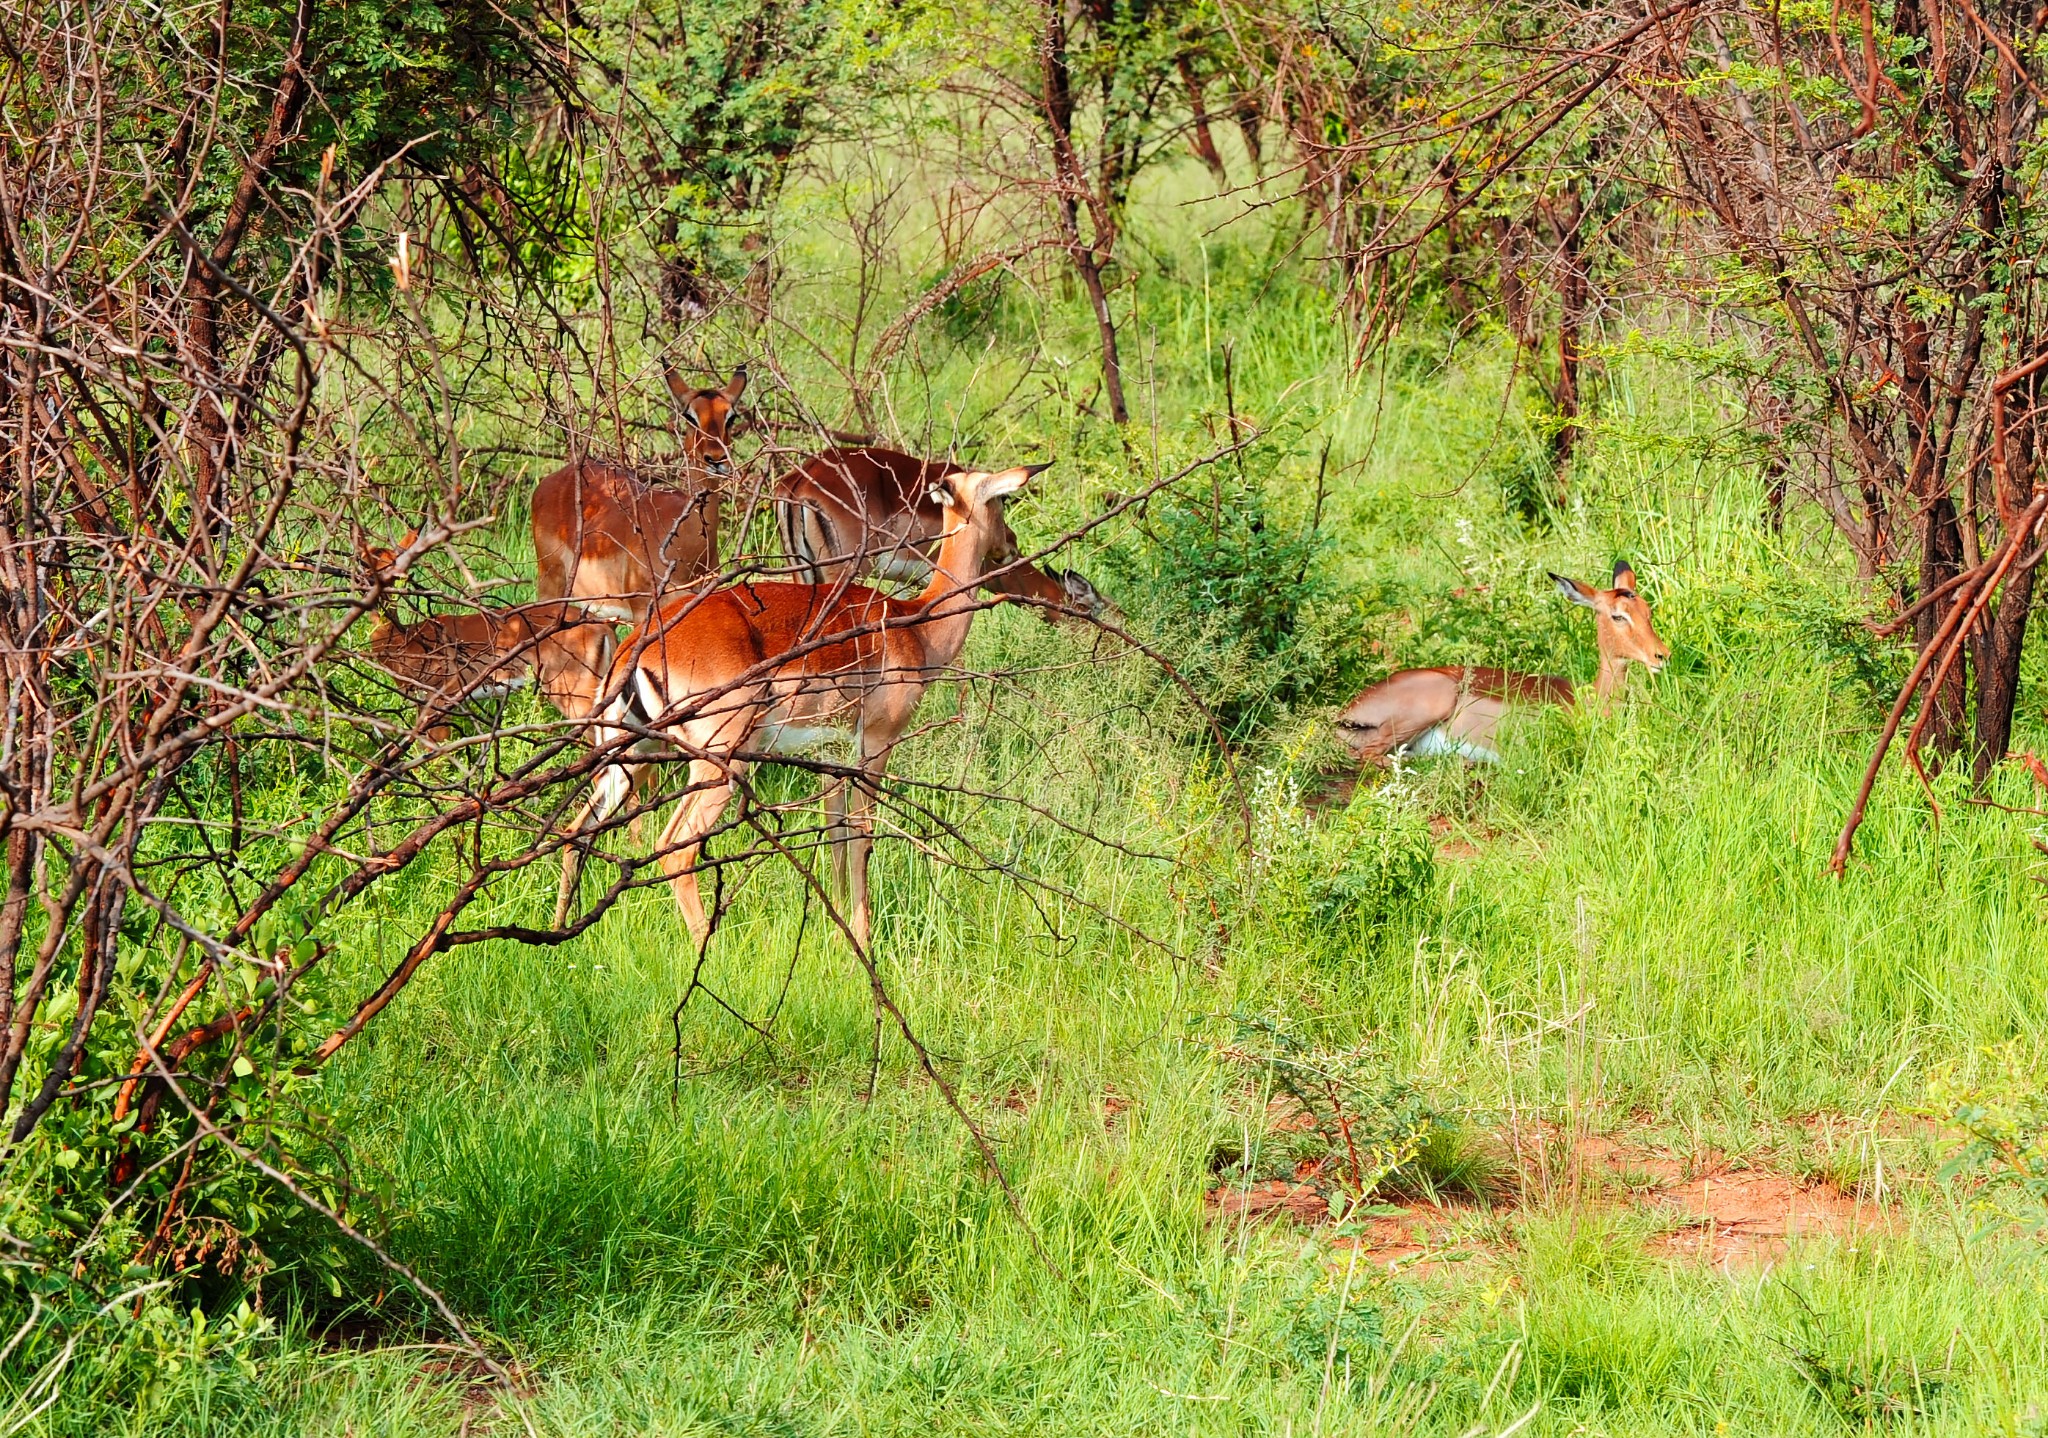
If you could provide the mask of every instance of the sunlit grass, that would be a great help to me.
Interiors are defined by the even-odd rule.
[[[1899,1222],[1878,1241],[1807,1244],[1776,1270],[1726,1273],[1650,1256],[1645,1218],[1541,1200],[1495,1225],[1490,1255],[1454,1273],[1397,1280],[1296,1228],[1217,1224],[1204,1215],[1215,1150],[1259,1142],[1254,1081],[1224,1050],[1234,1010],[1281,1016],[1336,1049],[1363,1045],[1482,1135],[1516,1117],[1602,1131],[1635,1122],[1731,1148],[1820,1113],[1868,1123],[1914,1104],[1928,1066],[2000,1039],[2048,1040],[2048,939],[2030,818],[1967,805],[1951,779],[1938,825],[1909,779],[1885,778],[1844,881],[1824,870],[1875,725],[1874,694],[1848,626],[1860,602],[1818,532],[1769,533],[1747,477],[1633,442],[1598,445],[1534,524],[1503,502],[1495,453],[1534,443],[1496,347],[1411,340],[1379,373],[1352,374],[1326,298],[1307,283],[1264,284],[1257,227],[1202,239],[1186,215],[1148,237],[1161,260],[1136,274],[1134,353],[1151,356],[1131,450],[1072,412],[1093,355],[1077,306],[1033,302],[1030,344],[932,346],[896,394],[929,433],[971,414],[977,443],[1064,456],[1018,524],[1044,538],[1163,457],[1198,453],[1222,401],[1224,339],[1241,408],[1295,447],[1280,476],[1287,522],[1305,523],[1326,437],[1335,569],[1379,605],[1358,619],[1386,648],[1361,666],[1494,658],[1591,675],[1591,635],[1541,578],[1633,559],[1677,659],[1610,711],[1546,712],[1513,726],[1498,770],[1439,765],[1368,779],[1461,839],[1425,901],[1375,931],[1309,933],[1273,912],[1240,848],[1235,794],[1173,690],[1137,658],[1074,665],[1085,640],[1015,613],[982,620],[969,662],[990,675],[897,765],[903,775],[1017,795],[1151,860],[1057,829],[1025,808],[958,795],[930,800],[1030,887],[896,840],[877,852],[878,962],[918,1035],[990,1134],[1053,1272],[904,1042],[876,1028],[865,976],[785,868],[749,874],[701,972],[665,892],[638,893],[582,940],[551,951],[492,944],[437,958],[329,1079],[373,1224],[466,1314],[533,1364],[526,1415],[539,1433],[1426,1433],[1527,1432],[1826,1434],[1878,1418],[1915,1433],[2028,1432],[2048,1394],[2048,1270],[2023,1242],[1970,1245],[1924,1150],[1906,1149]],[[41,1421],[64,1432],[455,1433],[465,1420],[459,1386],[421,1380],[420,1353],[334,1354],[288,1327],[253,1380],[197,1366],[174,1395],[130,1420],[87,1403]],[[1259,833],[1284,836],[1320,823],[1282,796],[1315,765],[1312,711],[1245,758]],[[1606,404],[1678,434],[1715,422],[1714,402],[1663,361],[1616,359]],[[998,403],[1027,361],[1063,374],[1067,400]],[[346,960],[367,978],[392,958],[367,913]],[[365,1260],[356,1295],[373,1321],[384,1280]],[[699,992],[674,1016],[694,973],[767,1038]],[[2036,681],[2018,744],[2043,742]],[[534,875],[525,901],[544,914],[552,876]]]

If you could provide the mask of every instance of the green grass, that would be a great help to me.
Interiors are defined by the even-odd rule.
[[[921,737],[901,771],[1019,795],[1152,860],[1068,834],[1015,805],[937,800],[984,852],[1045,888],[889,843],[878,852],[879,954],[890,989],[990,1136],[1057,1273],[1039,1259],[965,1133],[899,1038],[884,1036],[877,1092],[866,1096],[875,1032],[864,978],[785,870],[760,865],[744,879],[703,976],[736,1011],[777,1020],[767,1042],[700,993],[670,1029],[693,964],[666,893],[640,893],[581,941],[550,952],[496,944],[437,959],[326,1079],[374,1229],[526,1367],[523,1419],[541,1434],[1500,1433],[1631,1434],[2034,1433],[2048,1413],[2048,1266],[2035,1244],[2003,1235],[1966,1243],[1962,1196],[1934,1179],[1939,1146],[1878,1125],[1917,1102],[1929,1066],[2011,1038],[2038,1052],[2048,1036],[2048,937],[2033,819],[1969,806],[1949,780],[1938,826],[1911,781],[1886,775],[1844,881],[1824,872],[1898,658],[1849,639],[1861,600],[1819,532],[1767,533],[1745,475],[1638,433],[1695,434],[1717,423],[1712,400],[1669,362],[1617,357],[1604,402],[1637,431],[1600,441],[1542,524],[1517,518],[1500,487],[1527,424],[1500,404],[1505,358],[1479,339],[1452,353],[1409,340],[1379,378],[1350,376],[1325,297],[1298,280],[1262,288],[1258,233],[1185,244],[1196,222],[1160,204],[1131,347],[1157,356],[1160,430],[1139,424],[1137,460],[1058,401],[996,403],[1034,357],[1078,388],[1092,356],[1079,307],[1008,297],[996,355],[930,340],[928,414],[988,403],[990,446],[1074,445],[1019,527],[1049,534],[1159,454],[1195,453],[1220,399],[1219,337],[1231,336],[1243,407],[1281,433],[1310,424],[1275,480],[1285,522],[1306,518],[1323,434],[1336,476],[1325,515],[1360,648],[1351,666],[1487,658],[1591,673],[1590,634],[1541,577],[1634,559],[1677,660],[1612,711],[1547,712],[1515,726],[1497,771],[1438,765],[1365,782],[1366,823],[1442,821],[1477,853],[1442,860],[1427,894],[1374,922],[1323,923],[1277,896],[1331,825],[1291,797],[1329,755],[1314,706],[1286,716],[1245,767],[1263,859],[1245,863],[1233,793],[1180,700],[1137,658],[1082,665],[1079,639],[1006,612],[980,622],[963,722]],[[1218,1224],[1204,1213],[1215,1153],[1265,1144],[1260,1075],[1229,1054],[1233,1012],[1266,1015],[1417,1090],[1476,1144],[1511,1121],[1623,1127],[1859,1182],[1869,1144],[1818,1148],[1795,1123],[1821,1113],[1880,1136],[1898,1219],[1852,1244],[1816,1239],[1773,1268],[1724,1272],[1651,1254],[1652,1219],[1553,1195],[1489,1220],[1489,1257],[1401,1278],[1288,1224]],[[161,1375],[145,1401],[117,1374],[78,1384],[31,1431],[395,1435],[519,1428],[420,1343],[443,1338],[364,1261],[350,1291],[367,1352],[321,1342],[277,1283],[274,1336]],[[401,927],[363,915],[347,962],[380,975]],[[2035,645],[2019,746],[2043,743],[2041,645]],[[503,902],[545,908],[549,877]]]

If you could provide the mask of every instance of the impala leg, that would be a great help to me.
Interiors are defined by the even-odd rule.
[[[646,808],[654,803],[660,784],[660,766],[648,764],[635,769],[634,796],[639,806],[629,823],[629,841],[636,849],[642,847],[643,823]]]
[[[706,837],[716,826],[746,765],[739,762],[698,759],[689,763],[690,791],[680,800],[657,844],[661,865],[699,953],[703,952],[710,938],[710,921],[703,908],[695,865]]]
[[[830,861],[830,878],[834,895],[844,900],[849,890],[848,857],[847,796],[850,781],[843,775],[830,780],[826,786],[827,839]]]
[[[885,771],[886,756],[865,760],[861,779],[844,781],[849,791],[844,798],[846,839],[844,847],[851,926],[855,941],[864,952],[870,947],[872,918],[869,883],[869,865],[872,848],[873,815],[878,785]]]
[[[610,765],[599,772],[593,782],[591,795],[567,830],[571,841],[563,848],[563,868],[553,926],[559,929],[565,926],[581,874],[582,850],[578,842],[588,827],[602,822],[631,790],[631,780],[620,765]]]

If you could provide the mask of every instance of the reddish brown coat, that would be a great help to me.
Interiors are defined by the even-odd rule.
[[[682,408],[685,446],[682,484],[674,486],[652,484],[624,464],[591,458],[572,463],[538,481],[530,503],[538,597],[579,601],[595,613],[638,623],[660,597],[689,588],[717,571],[721,499],[715,485],[730,473],[730,427],[747,379],[743,366],[723,388],[688,391],[671,370],[667,379]]]
[[[927,578],[946,524],[944,505],[935,497],[935,486],[958,467],[877,446],[832,448],[808,459],[775,482],[774,501],[783,546],[801,580],[826,585],[876,575],[885,579],[918,582]],[[1057,578],[1034,565],[1018,565],[1019,543],[998,506],[992,520],[990,549],[984,557],[983,572],[1001,570],[983,587],[1044,605],[1096,611],[1102,601],[1088,582],[1072,570]]]

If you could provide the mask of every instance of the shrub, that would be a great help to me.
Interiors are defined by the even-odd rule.
[[[1341,1220],[1372,1211],[1369,1206],[1379,1193],[1436,1195],[1454,1189],[1482,1198],[1499,1172],[1497,1163],[1476,1143],[1457,1116],[1445,1114],[1419,1088],[1395,1076],[1391,1065],[1368,1045],[1341,1051],[1322,1048],[1293,1026],[1277,1018],[1240,1011],[1233,1015],[1234,1033],[1226,1054],[1261,1071],[1261,1088],[1284,1100],[1290,1112],[1255,1154],[1221,1152],[1214,1165],[1227,1181],[1246,1183],[1280,1177],[1312,1190],[1325,1200],[1332,1218]]]
[[[1984,1220],[1983,1233],[2015,1222],[2037,1236],[2048,1232],[2048,1098],[2016,1044],[2009,1043],[1988,1051],[1992,1070],[1990,1078],[1969,1082],[1954,1063],[1943,1065],[1929,1078],[1928,1113],[1958,1132],[1959,1144],[1939,1175],[1945,1180],[1968,1176],[1980,1185],[1973,1204]]]
[[[1261,903],[1291,937],[1354,956],[1361,945],[1371,947],[1433,892],[1436,874],[1434,838],[1424,817],[1396,789],[1359,787],[1344,811],[1327,821],[1317,821],[1292,800],[1262,806],[1269,819],[1260,847],[1267,856]]]
[[[1348,608],[1327,563],[1328,540],[1314,523],[1286,524],[1274,518],[1268,458],[1240,469],[1222,464],[1151,501],[1138,537],[1105,556],[1122,603],[1219,719],[1233,743],[1250,737],[1292,706],[1320,695],[1337,679],[1346,653]]]

